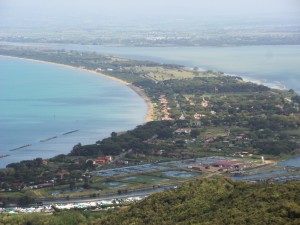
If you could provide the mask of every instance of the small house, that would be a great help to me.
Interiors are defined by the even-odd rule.
[[[95,160],[94,159],[94,164],[105,164],[111,162],[112,162],[113,158],[111,155],[107,155],[109,156],[100,157]]]
[[[215,167],[226,168],[234,168],[234,166],[236,163],[237,162],[227,161],[218,161],[214,163],[211,165]]]
[[[191,133],[191,129],[189,128],[180,128],[176,130],[175,131],[174,133],[178,135],[183,135],[190,134]]]

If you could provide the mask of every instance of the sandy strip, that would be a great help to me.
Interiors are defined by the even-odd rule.
[[[18,59],[30,61],[34,62],[50,64],[70,69],[78,70],[82,71],[87,72],[105,77],[125,85],[132,89],[134,91],[141,97],[143,98],[147,105],[147,114],[144,120],[144,123],[148,122],[153,120],[153,113],[154,113],[153,109],[153,105],[150,99],[144,92],[142,89],[133,85],[132,84],[118,78],[108,75],[91,70],[86,69],[78,67],[62,64],[46,61],[39,60],[26,58],[12,56],[0,55],[0,57],[4,57]]]
[[[131,88],[133,90],[144,99],[147,104],[147,106],[148,108],[146,117],[144,121],[145,123],[148,122],[153,121],[154,110],[153,105],[153,104],[150,99],[141,88],[138,87],[131,84],[126,85]]]

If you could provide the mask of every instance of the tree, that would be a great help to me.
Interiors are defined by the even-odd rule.
[[[111,135],[112,139],[113,138],[117,137],[117,133],[116,132],[112,132]]]
[[[70,154],[73,155],[75,155],[80,156],[81,154],[82,147],[81,143],[79,143],[75,145],[72,150]]]
[[[200,134],[200,130],[198,129],[192,129],[190,135],[192,136],[190,137],[197,138]]]
[[[78,179],[82,177],[82,171],[78,170],[74,170],[76,171],[71,171],[70,176],[70,178],[74,179]]]
[[[69,185],[70,190],[73,190],[75,188],[76,184],[77,183],[73,180],[70,180]]]
[[[163,139],[172,138],[173,136],[173,129],[169,128],[167,128],[159,130],[157,134],[158,134],[159,138]]]
[[[88,160],[85,164],[84,166],[84,170],[94,170],[96,166],[94,165],[92,160]]]
[[[20,198],[18,204],[19,202],[19,205],[23,206],[28,205],[34,202],[35,201],[35,197],[36,197],[33,191],[29,190],[25,190],[23,193],[23,196]]]

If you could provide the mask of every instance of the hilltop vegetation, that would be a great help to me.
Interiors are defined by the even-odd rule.
[[[271,185],[259,184],[240,183],[222,179],[205,179],[184,185],[178,189],[156,194],[131,207],[120,210],[112,215],[106,216],[103,220],[102,218],[91,224],[165,224],[180,224],[184,225],[189,224],[225,224],[248,224],[255,225],[272,224],[283,225],[300,223],[300,183],[296,182],[283,184],[275,184]]]
[[[300,182],[292,182],[281,184],[256,184],[236,182],[224,179],[205,179],[192,182],[175,189],[155,194],[136,204],[115,211],[97,212],[84,212],[80,211],[62,212],[58,212],[53,215],[41,215],[35,214],[31,215],[9,216],[0,217],[0,224],[24,224],[39,225],[46,224],[51,225],[70,224],[74,225],[79,224],[103,225],[114,224],[125,225],[133,224],[137,225],[148,224],[159,224],[163,225],[180,224],[184,225],[191,224],[221,225],[234,224],[264,225],[265,224],[288,225],[295,225],[300,223]]]

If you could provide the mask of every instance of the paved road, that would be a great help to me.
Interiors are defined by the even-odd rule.
[[[82,202],[92,202],[104,200],[113,199],[127,198],[132,197],[141,196],[145,196],[159,192],[170,189],[175,188],[177,185],[172,184],[172,185],[163,186],[154,188],[150,188],[141,190],[134,191],[120,194],[108,194],[95,197],[83,198],[72,198],[68,199],[64,198],[59,199],[43,200],[37,200],[37,202],[41,202],[44,204],[42,205],[57,204],[77,203]]]

